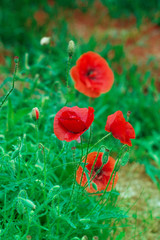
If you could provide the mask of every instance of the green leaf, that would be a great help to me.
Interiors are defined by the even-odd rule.
[[[93,181],[92,183],[92,187],[97,191],[97,186]]]
[[[123,157],[122,157],[120,162],[121,164],[121,166],[125,166],[127,164],[129,160],[129,152],[125,152],[127,153],[124,153]]]

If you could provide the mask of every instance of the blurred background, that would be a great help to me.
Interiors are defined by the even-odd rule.
[[[130,162],[120,173],[119,183],[117,188],[121,193],[120,197],[123,198],[123,204],[133,203],[131,210],[132,216],[128,223],[136,227],[137,231],[143,233],[136,239],[157,239],[160,235],[159,223],[160,201],[159,197],[160,181],[160,106],[159,98],[160,80],[160,0],[147,1],[143,0],[76,0],[46,1],[42,0],[36,1],[25,0],[21,1],[1,0],[0,7],[0,98],[4,95],[9,87],[14,68],[14,56],[20,57],[19,72],[16,82],[16,88],[11,98],[9,112],[4,109],[0,123],[4,127],[5,114],[9,114],[6,131],[17,128],[24,117],[36,103],[43,112],[43,119],[41,126],[58,110],[64,105],[66,90],[65,84],[66,78],[67,48],[69,40],[75,40],[76,50],[71,63],[73,67],[81,54],[88,51],[95,51],[105,58],[114,72],[115,82],[110,92],[92,101],[75,91],[71,79],[69,79],[72,92],[69,101],[71,106],[76,104],[80,107],[91,105],[96,109],[95,121],[97,125],[94,129],[99,136],[103,136],[106,117],[116,111],[121,109],[126,116],[127,111],[131,111],[130,121],[136,132],[136,136],[131,152]],[[52,133],[52,122],[44,129],[41,134]],[[41,41],[42,37],[49,37],[49,43],[44,45]],[[9,145],[14,143],[14,136],[12,132],[12,138],[6,145],[6,149],[9,149]],[[18,128],[17,135],[22,133],[24,128]],[[35,86],[32,81],[38,79]],[[25,111],[17,111],[25,107]],[[1,129],[1,135],[5,131]],[[51,103],[46,103],[49,99]]]

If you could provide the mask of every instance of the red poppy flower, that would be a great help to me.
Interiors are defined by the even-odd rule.
[[[115,165],[115,160],[111,157],[109,155],[108,161],[107,163],[103,165],[102,162],[103,152],[93,152],[88,154],[86,163],[86,167],[88,171],[88,175],[89,175],[91,181],[90,184],[90,188],[89,185],[86,189],[87,192],[91,193],[95,193],[98,191],[106,190],[105,189],[106,187],[110,178],[110,177]],[[81,180],[81,179],[83,168],[80,166],[77,171],[76,176],[76,180],[79,185],[80,183],[80,181],[82,186],[83,186],[88,182],[87,179],[85,172],[83,174],[82,183]],[[116,173],[115,177],[114,174],[108,186],[107,191],[111,191],[113,182],[113,177],[114,179],[114,186],[115,186],[118,180],[118,173]],[[97,191],[92,185],[92,183],[96,184],[97,188]],[[92,176],[91,174],[92,166],[94,166],[93,169]],[[85,159],[82,161],[85,162]],[[98,153],[98,157],[97,155]],[[96,159],[96,163],[95,161]]]
[[[120,111],[118,111],[113,114],[109,116],[108,116],[105,128],[105,130],[112,133],[115,138],[119,139],[121,143],[126,144],[129,146],[132,146],[131,140],[129,139],[134,139],[135,137],[135,133],[134,129],[130,123],[126,121],[124,117],[123,118],[123,113]]]
[[[64,140],[68,142],[72,141],[73,140],[77,140],[91,125],[94,119],[94,110],[92,107],[86,108],[80,108],[76,106],[74,107],[64,107],[55,115],[54,122],[54,132],[58,139],[60,140]]]
[[[98,54],[90,51],[84,54],[77,60],[76,65],[77,66],[72,67],[71,71],[70,72],[72,78],[75,83],[75,88],[80,92],[90,97],[95,98],[100,96],[100,94],[108,92],[111,88],[113,84],[114,80],[114,76],[112,71],[109,67],[105,59],[103,58]]]

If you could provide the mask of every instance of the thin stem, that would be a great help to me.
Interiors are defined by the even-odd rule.
[[[38,120],[35,120],[35,124],[36,132],[36,141],[37,147],[38,149],[39,137],[38,124]]]
[[[22,145],[21,138],[20,141],[18,151],[18,182],[20,179],[20,174],[21,166],[21,162],[20,153]]]
[[[82,182],[82,181],[85,168],[86,164],[89,151],[89,146],[91,138],[91,126],[90,128],[90,134],[88,143],[87,148],[86,157],[85,155],[85,160],[82,173],[80,183],[80,187]],[[83,154],[81,159],[82,161],[83,156]],[[82,153],[83,153],[83,152],[82,151]],[[80,165],[80,164],[79,163],[79,165]]]
[[[59,205],[59,194],[58,196],[58,204],[57,209],[58,207],[58,213],[57,213],[58,215],[57,224],[56,234],[58,237],[59,231],[60,219],[59,214],[60,216]]]
[[[89,150],[90,153],[92,149],[98,144],[102,141],[107,138],[112,134],[110,133],[109,133],[106,135],[94,144]]]
[[[68,206],[68,210],[70,206],[70,204],[71,202],[73,197],[76,183],[76,166],[75,153],[75,149],[73,149],[73,162],[75,163],[74,170],[74,180],[72,190],[69,201]]]
[[[65,105],[67,105],[68,101],[68,96],[69,96],[68,92],[69,86],[69,73],[71,61],[71,59],[72,58],[68,57],[67,65],[66,78],[67,92],[66,97],[66,101]]]
[[[117,165],[119,161],[119,158],[116,162],[116,163],[110,177],[106,187],[103,193],[101,198],[100,199],[92,210],[86,217],[90,216],[98,206],[101,201],[102,201],[104,196],[111,181],[114,173]]]
[[[47,175],[46,166],[46,161],[45,148],[43,149],[44,163],[44,198],[46,198],[46,184],[47,176],[46,173]]]
[[[6,95],[2,101],[0,105],[0,110],[7,99],[14,89],[14,85],[17,72],[18,68],[18,63],[16,63],[15,66],[14,75],[13,76],[12,87],[11,88]]]
[[[66,78],[67,88],[69,87],[68,79],[69,81],[69,73],[71,61],[71,59],[72,58],[68,57],[67,68],[67,80]]]
[[[118,159],[116,162],[113,170],[110,177],[106,187],[100,199],[92,210],[86,217],[90,216],[94,211],[97,207],[101,201],[102,201],[105,194],[111,181],[114,174],[114,171],[116,173],[115,169],[116,171],[116,169],[120,159],[119,155],[120,157],[120,155],[119,153]],[[121,153],[124,147],[126,147],[126,145],[123,145],[120,151],[120,153]]]
[[[105,148],[105,147],[103,144],[98,150],[97,155],[92,166],[91,172],[90,175],[90,182],[92,182],[92,181],[98,174],[101,170],[103,166],[103,164],[100,169],[99,167],[99,169],[92,178],[92,175],[94,168],[96,162],[100,151],[102,149],[100,148]],[[88,182],[86,182],[84,186],[84,190],[88,185]]]
[[[114,187],[114,183],[116,175],[116,171],[113,177],[112,188],[107,197],[106,200],[104,204],[103,204],[102,205],[99,210],[99,213],[104,206],[105,203],[106,204],[106,203],[108,200],[112,192]]]
[[[8,230],[10,227],[11,222],[12,224],[14,213],[16,201],[14,200],[12,207],[11,214],[11,216],[7,224],[7,226],[1,234],[0,232],[0,237],[4,235]]]

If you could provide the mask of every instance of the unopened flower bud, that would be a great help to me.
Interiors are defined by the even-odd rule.
[[[27,235],[26,238],[26,240],[31,240],[33,238],[29,235]]]
[[[77,147],[72,147],[71,150],[75,150],[76,148]]]
[[[110,152],[110,150],[109,149],[105,149],[105,152]]]
[[[32,109],[32,117],[35,121],[39,119],[39,109],[36,107]]]
[[[127,114],[127,119],[128,121],[130,116],[131,112],[131,111],[128,111]]]
[[[97,236],[93,236],[92,240],[99,240],[99,237]]]
[[[16,64],[19,63],[19,58],[20,57],[16,56],[14,57],[14,61]]]
[[[85,234],[81,239],[82,240],[88,240],[88,238]]]
[[[68,46],[68,54],[70,58],[72,57],[75,51],[75,44],[73,40],[70,40]]]
[[[50,42],[50,37],[43,37],[40,41],[40,45],[48,45]]]

